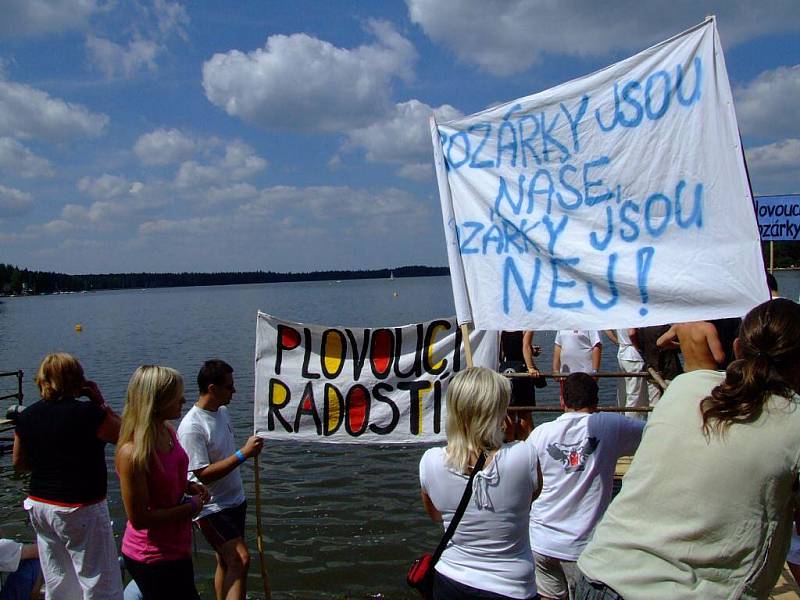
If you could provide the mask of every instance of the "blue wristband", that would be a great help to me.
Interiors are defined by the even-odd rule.
[[[236,456],[237,460],[241,463],[245,462],[246,458],[244,454],[240,451],[242,450],[237,450],[234,455]]]

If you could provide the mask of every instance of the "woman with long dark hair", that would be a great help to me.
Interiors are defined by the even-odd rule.
[[[577,564],[583,575],[577,585],[577,598],[767,598],[779,577],[789,544],[800,462],[800,305],[781,298],[759,305],[746,316],[734,345],[735,358],[726,371],[699,370],[679,376],[673,381],[649,419],[645,435],[625,479],[621,493],[611,505]]]

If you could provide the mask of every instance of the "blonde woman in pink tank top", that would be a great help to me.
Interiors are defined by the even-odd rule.
[[[170,420],[178,418],[185,400],[182,377],[175,369],[159,366],[142,366],[135,371],[129,383],[115,463],[128,520],[122,544],[122,552],[126,567],[136,582],[145,600],[174,599],[200,599],[195,587],[191,553],[192,517],[198,514],[208,499],[208,492],[203,485],[187,481],[188,457],[180,444]]]

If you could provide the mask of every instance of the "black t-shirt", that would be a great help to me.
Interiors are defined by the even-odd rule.
[[[40,401],[24,410],[19,416],[16,433],[20,440],[27,463],[31,470],[30,495],[47,500],[68,503],[91,503],[104,499],[107,489],[107,472],[105,458],[105,443],[97,438],[97,431],[106,414],[104,410],[92,403],[71,398],[65,398],[58,401]]]

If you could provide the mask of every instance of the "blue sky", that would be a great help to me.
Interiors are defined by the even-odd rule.
[[[433,110],[442,121],[533,93],[595,70],[667,38],[716,14],[755,194],[800,193],[800,5],[795,1],[633,1],[437,0],[318,2],[237,1],[3,0],[0,27],[0,261],[34,269],[79,273],[138,271],[300,271],[347,268],[380,268],[411,264],[447,265],[427,120]]]

